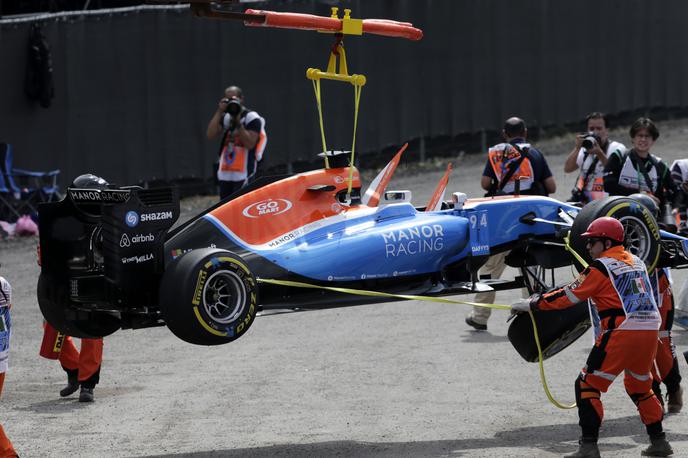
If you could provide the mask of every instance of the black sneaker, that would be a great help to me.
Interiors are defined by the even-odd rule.
[[[87,388],[82,386],[81,389],[79,397],[79,402],[94,402],[94,395],[93,388]]]
[[[470,316],[469,316],[465,318],[466,325],[467,324],[472,327],[479,331],[486,331],[487,329],[487,325],[485,324],[481,324],[477,322]]]

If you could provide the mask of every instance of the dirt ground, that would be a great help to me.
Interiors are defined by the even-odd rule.
[[[308,457],[553,457],[574,451],[579,432],[575,410],[559,410],[549,403],[540,384],[537,365],[522,361],[507,339],[506,311],[494,312],[487,332],[477,333],[465,324],[466,306],[408,301],[258,318],[246,336],[228,345],[209,348],[182,343],[165,328],[118,332],[106,339],[104,362],[94,404],[79,404],[74,396],[63,400],[57,395],[66,378],[58,363],[38,357],[42,328],[35,292],[38,273],[35,238],[0,243],[1,273],[14,285],[13,334],[9,370],[0,407],[0,421],[22,457]],[[647,440],[643,426],[619,379],[604,397],[606,412],[599,445],[604,457],[639,456]],[[564,402],[574,401],[573,381],[586,358],[591,338],[589,333],[545,364],[547,377],[555,397]],[[417,205],[425,204],[443,170],[401,166],[390,188],[412,190]],[[455,169],[448,190],[465,192],[472,197],[481,195],[478,184],[484,163],[483,156],[467,155],[453,159]],[[539,142],[559,183],[555,198],[567,198],[576,174],[563,175],[563,162],[574,141],[568,137]],[[688,120],[660,123],[661,136],[654,149],[667,163],[686,154]],[[666,417],[664,425],[677,456],[688,456],[687,412]],[[184,201],[184,218],[208,203],[207,197]],[[688,350],[688,331],[677,329],[674,340],[680,351]],[[519,292],[499,292],[496,302],[509,304]],[[617,130],[612,137],[628,144],[627,130]],[[683,285],[685,271],[675,272],[676,290]],[[558,272],[559,280],[571,278],[570,270]],[[688,368],[681,357],[681,371],[688,375]]]

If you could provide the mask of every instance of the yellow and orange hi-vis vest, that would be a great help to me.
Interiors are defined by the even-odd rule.
[[[528,156],[521,160],[522,153],[514,146],[508,143],[501,143],[490,148],[488,154],[488,158],[492,168],[499,183],[498,186],[505,194],[512,194],[515,189],[515,184],[516,180],[520,180],[520,190],[523,191],[529,190],[533,185],[534,181],[534,174],[532,166]],[[511,168],[516,166],[520,162],[516,171],[509,178],[507,183],[502,183]]]

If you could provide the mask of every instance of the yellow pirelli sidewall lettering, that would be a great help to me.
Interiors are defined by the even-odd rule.
[[[253,320],[255,316],[255,308],[253,303],[251,303],[247,315],[241,323],[237,325],[236,329],[236,333],[237,335],[241,334],[244,330],[246,328],[250,325]]]
[[[212,334],[223,337],[227,336],[227,333],[218,331],[210,327],[203,319],[200,314],[198,307],[194,306],[194,313],[196,317],[199,322],[203,327],[205,329]]]
[[[228,262],[234,264],[242,269],[246,274],[250,274],[250,273],[247,267],[241,262],[235,259],[226,257],[220,257],[219,260],[222,261]]]
[[[207,271],[203,270],[200,270],[199,273],[196,286],[192,300],[192,305],[199,305],[201,298],[204,285],[207,278]]]

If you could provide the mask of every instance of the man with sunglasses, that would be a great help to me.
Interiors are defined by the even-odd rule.
[[[663,410],[652,388],[652,366],[655,358],[661,318],[644,262],[623,248],[624,229],[619,221],[610,217],[602,217],[593,221],[582,236],[587,238],[587,250],[593,261],[572,284],[551,292],[515,302],[511,309],[517,312],[564,309],[582,301],[592,299],[591,313],[595,334],[595,342],[586,363],[575,382],[575,391],[582,434],[577,452],[567,456],[575,458],[600,456],[597,442],[604,411],[600,397],[620,373],[624,372],[624,384],[628,394],[636,405],[652,444],[641,453],[645,456],[667,456],[673,453],[662,427]]]

